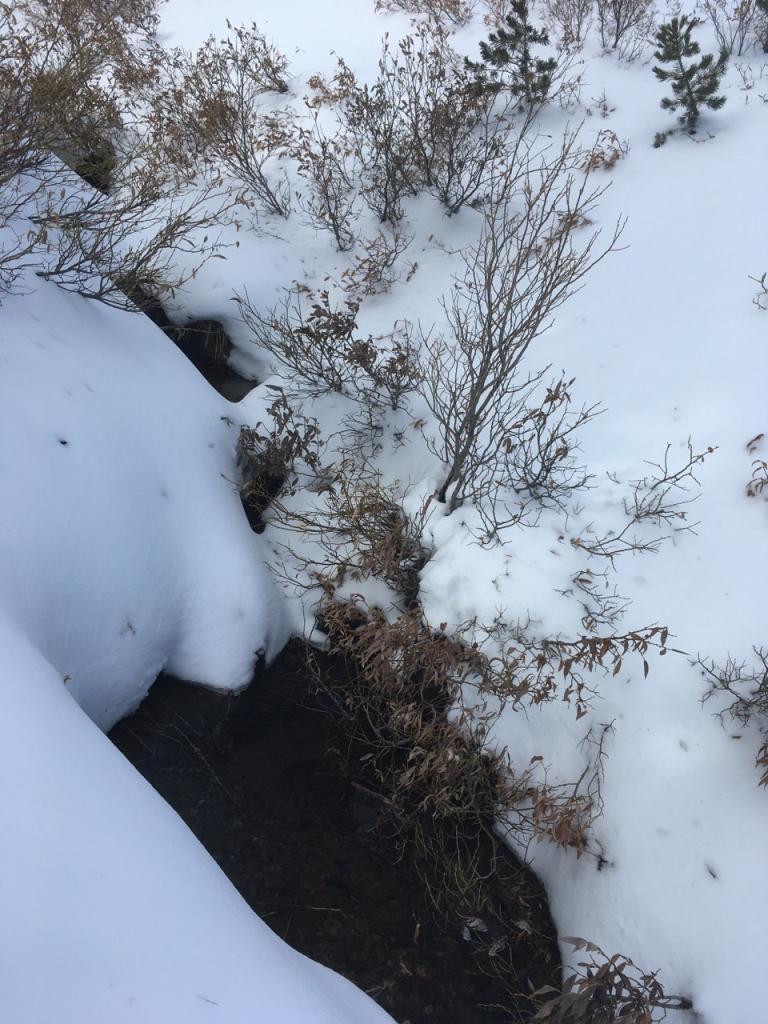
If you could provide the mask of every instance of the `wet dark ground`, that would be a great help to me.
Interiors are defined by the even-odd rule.
[[[303,645],[294,641],[270,669],[262,673],[244,695],[230,699],[162,676],[138,712],[118,725],[110,735],[115,744],[182,817],[253,908],[280,935],[298,950],[344,974],[376,999],[401,1024],[501,1024],[512,1018],[500,1008],[496,983],[479,970],[458,924],[436,919],[413,861],[375,827],[381,807],[343,767],[338,751],[343,744],[334,720],[308,686]],[[558,962],[553,941],[535,963],[520,965],[532,988],[546,982]],[[525,881],[530,895],[526,909],[539,917],[534,926],[552,935],[546,903],[535,878]]]
[[[184,820],[258,915],[295,948],[349,978],[389,1011],[399,1024],[507,1024],[531,1016],[528,1002],[523,997],[511,1009],[497,982],[481,970],[459,922],[436,916],[411,851],[404,852],[381,825],[381,804],[369,792],[362,772],[356,777],[346,740],[326,701],[311,690],[304,645],[296,640],[241,696],[227,697],[161,676],[136,714],[118,724],[109,737]],[[546,900],[539,881],[508,857],[523,898],[500,893],[504,916],[527,918],[538,938],[520,950],[519,981],[530,991],[559,977],[559,955]],[[254,387],[226,365],[231,345],[219,323],[203,319],[180,326],[172,323],[158,304],[149,304],[146,312],[176,343],[214,388],[231,401],[238,401]],[[328,679],[337,671],[330,658],[320,656],[315,663]],[[258,529],[259,515],[248,516]]]

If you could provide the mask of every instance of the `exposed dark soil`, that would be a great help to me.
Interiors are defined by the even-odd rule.
[[[187,823],[257,913],[294,947],[342,973],[370,994],[402,1024],[501,1024],[511,1017],[498,1007],[499,997],[494,981],[480,972],[459,924],[436,919],[413,860],[375,827],[381,807],[343,767],[334,719],[310,691],[302,644],[294,641],[277,661],[241,697],[227,698],[162,676],[138,712],[115,727],[110,738]],[[532,962],[524,962],[531,953],[521,948],[520,973],[532,988],[545,983],[557,966],[557,950],[544,896],[535,877],[525,878],[526,913],[536,930],[550,937]]]
[[[174,323],[168,316],[160,303],[138,292],[134,298],[148,317],[170,338],[215,389],[231,402],[238,402],[252,390],[256,382],[242,377],[229,366],[227,360],[233,346],[221,323],[211,319],[191,320],[183,324]]]

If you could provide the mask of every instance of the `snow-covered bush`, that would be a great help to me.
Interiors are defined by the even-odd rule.
[[[58,196],[52,196],[34,217],[42,230],[37,258],[39,275],[83,296],[125,308],[140,306],[170,295],[195,273],[197,268],[219,251],[218,236],[208,234],[225,214],[231,203],[230,197],[214,183],[193,191],[152,161],[152,153],[146,162],[129,166],[119,165],[112,170],[113,190],[108,194],[97,192],[76,179],[69,179]],[[180,270],[183,255],[193,258],[192,269]]]
[[[319,468],[320,432],[316,421],[295,412],[282,389],[274,386],[275,398],[267,411],[272,424],[259,423],[241,428],[237,448],[237,460],[241,473],[241,496],[253,519],[258,519],[269,505],[286,485],[290,488],[293,482],[288,479],[299,463],[314,472]]]
[[[349,458],[318,473],[317,498],[312,502],[299,504],[278,499],[270,510],[270,522],[288,561],[301,566],[303,577],[330,598],[340,586],[375,580],[385,583],[404,608],[416,608],[419,588],[418,574],[429,559],[429,551],[422,537],[427,510],[424,506],[416,515],[407,514],[402,508],[402,493],[395,487],[385,486],[369,465],[360,465]],[[308,551],[297,543],[299,536],[305,542],[309,538],[312,547]]]

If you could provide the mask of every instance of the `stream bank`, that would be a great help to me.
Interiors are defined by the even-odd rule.
[[[472,930],[478,922],[457,922],[435,912],[412,848],[398,842],[354,757],[332,701],[312,686],[304,642],[293,640],[269,668],[260,667],[251,686],[241,694],[226,696],[161,675],[139,709],[110,732],[112,741],[187,824],[255,912],[294,948],[350,979],[383,1006],[401,1024],[508,1024],[531,1018],[530,1004],[524,997],[513,1007],[502,1007],[499,981],[482,970],[473,954]],[[506,874],[516,876],[510,908],[511,919],[524,918],[536,939],[513,950],[522,993],[559,979],[559,953],[544,891],[535,876],[504,850]],[[226,366],[231,343],[215,320],[173,324],[158,304],[145,310],[224,397],[237,402],[255,386]],[[313,661],[327,682],[341,679],[335,659],[313,652]],[[261,525],[249,509],[252,527]]]
[[[258,915],[295,948],[348,977],[388,1010],[399,1024],[507,1024],[511,1015],[499,1007],[496,981],[479,971],[461,929],[436,917],[413,859],[377,828],[381,808],[343,765],[344,738],[321,697],[311,692],[303,642],[294,641],[242,696],[226,697],[161,676],[136,714],[120,722],[109,735],[113,742],[180,815]],[[549,928],[551,951],[544,961],[528,964],[531,987],[546,983],[558,966],[557,950],[542,888],[532,875],[526,880],[539,929]],[[323,670],[333,672],[333,665],[321,662]]]

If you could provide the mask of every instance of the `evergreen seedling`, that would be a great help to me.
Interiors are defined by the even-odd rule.
[[[546,101],[557,65],[555,58],[542,59],[534,57],[531,52],[532,45],[549,45],[548,32],[544,29],[536,29],[529,21],[528,0],[511,0],[510,7],[503,24],[490,34],[488,40],[480,43],[480,62],[465,61],[467,69],[473,74],[476,87],[483,90],[499,91],[506,88],[530,107],[536,106]]]
[[[661,108],[672,111],[682,110],[678,118],[690,135],[695,133],[702,106],[714,110],[720,109],[726,101],[726,97],[716,94],[727,65],[727,52],[722,50],[717,61],[712,54],[704,55],[699,62],[694,61],[686,67],[684,59],[694,57],[700,53],[699,44],[691,38],[691,31],[702,22],[684,15],[660,26],[656,36],[657,50],[654,54],[655,59],[671,67],[653,66],[654,75],[662,82],[671,81],[673,96],[662,98]]]

